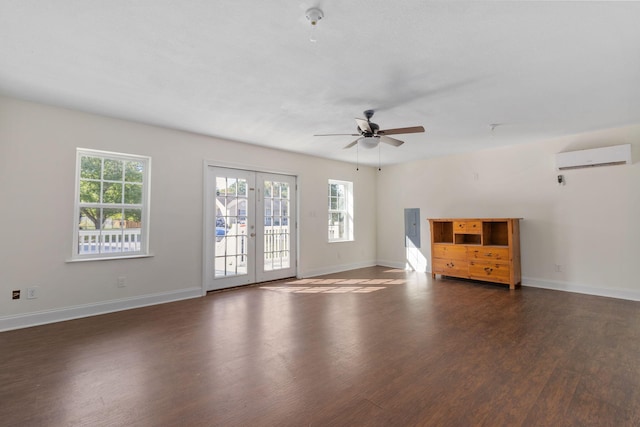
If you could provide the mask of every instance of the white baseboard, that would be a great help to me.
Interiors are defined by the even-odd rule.
[[[386,260],[378,260],[376,264],[379,266],[397,269],[406,270],[414,270],[412,269],[407,267],[407,263],[405,262],[398,262]]]
[[[606,297],[636,301],[640,301],[640,290],[636,290],[613,288],[600,288],[568,282],[539,279],[528,277],[522,277],[522,286],[527,287],[533,287],[568,292],[578,293]],[[402,269],[407,269],[405,264],[401,262],[396,262],[385,260],[378,260],[377,265]],[[432,272],[428,271],[425,273],[429,274]]]
[[[80,318],[103,314],[147,306],[171,302],[203,296],[203,291],[201,287],[196,287],[177,291],[165,292],[128,298],[120,299],[43,311],[7,316],[0,316],[0,332],[10,330],[23,328]]]
[[[600,288],[567,282],[546,280],[532,278],[526,277],[522,277],[522,286],[529,287],[534,287],[561,291],[578,293],[591,295],[622,299],[636,301],[640,301],[640,290],[621,289],[613,288]]]
[[[16,315],[0,316],[0,332],[86,317],[170,302],[200,297],[204,294],[201,287],[186,289],[108,301]],[[567,282],[554,281],[523,277],[522,282],[522,287],[532,287],[621,299],[636,301],[640,301],[640,290],[636,290],[609,288],[599,288]],[[371,262],[337,265],[325,268],[306,271],[301,277],[311,277],[335,273],[378,265],[392,268],[405,269],[406,264],[381,260],[377,262]]]
[[[362,268],[371,267],[377,265],[375,261],[369,261],[367,262],[357,263],[337,265],[333,265],[328,267],[318,269],[308,270],[303,272],[299,272],[299,278],[306,278],[318,276],[328,274],[332,274]]]

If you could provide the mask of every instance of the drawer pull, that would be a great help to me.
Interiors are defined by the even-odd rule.
[[[491,274],[491,273],[493,270],[493,268],[487,267],[485,267],[484,270],[487,274]]]
[[[485,256],[488,257],[493,257],[493,253],[489,252],[490,253],[486,253]]]
[[[449,263],[447,263],[446,266],[450,268],[453,268],[455,266],[453,262]]]

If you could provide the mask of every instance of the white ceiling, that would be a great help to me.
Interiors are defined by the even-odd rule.
[[[636,2],[404,1],[359,0],[259,1],[185,0],[0,0],[0,94],[234,140],[352,162],[356,160],[356,149],[342,150],[354,137],[313,137],[314,133],[353,133],[364,109],[377,109],[373,121],[385,128],[425,125],[426,133],[396,136],[407,142],[398,149],[384,144],[379,152],[384,165],[631,124],[640,123],[640,3]],[[311,26],[304,13],[311,6],[320,6],[325,15],[316,28],[316,43],[310,42]],[[360,163],[378,163],[378,150],[359,150]]]

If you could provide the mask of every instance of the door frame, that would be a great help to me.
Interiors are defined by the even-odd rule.
[[[297,172],[284,170],[270,169],[254,165],[220,161],[204,160],[202,174],[203,178],[202,221],[202,280],[201,286],[202,290],[202,295],[205,296],[209,290],[207,277],[208,271],[207,259],[208,251],[207,231],[209,226],[207,222],[207,200],[212,191],[213,191],[208,172],[210,167],[217,168],[238,169],[259,174],[261,173],[283,175],[289,176],[295,178],[295,186],[294,190],[295,198],[295,211],[293,219],[295,223],[295,227],[296,231],[295,236],[291,243],[296,248],[291,252],[295,254],[296,259],[294,265],[295,277],[299,277],[300,236],[299,230],[300,200],[300,177]]]
[[[205,242],[205,258],[208,262],[205,266],[206,275],[207,291],[229,288],[256,283],[257,261],[256,252],[257,234],[256,197],[257,192],[256,185],[256,172],[234,168],[223,168],[210,166],[207,171],[209,182],[209,191],[205,198],[205,226],[204,230]],[[238,216],[227,234],[223,238],[218,244],[216,229],[217,198],[216,193],[218,177],[230,178],[239,183],[241,179],[246,182],[245,194],[243,198],[246,204],[244,215],[245,221],[241,226]],[[242,243],[245,250],[241,251],[247,255],[244,259],[246,272],[227,275],[216,277],[216,265],[220,258],[225,269],[229,266],[228,262],[233,260],[233,266],[238,267],[238,243]],[[224,247],[230,245],[236,247],[233,255],[227,255],[225,250],[222,258],[217,257],[219,243]],[[235,216],[241,214],[240,205],[237,204]],[[230,224],[226,223],[225,228]]]
[[[272,280],[277,280],[288,277],[297,276],[297,194],[296,190],[297,182],[297,177],[291,175],[260,172],[255,172],[256,199],[255,208],[256,221],[255,228],[257,234],[255,244],[256,259],[255,262],[255,283],[259,283]],[[266,197],[263,185],[266,179],[272,178],[276,181],[286,182],[289,186],[291,195],[290,201],[295,203],[289,205],[289,226],[290,234],[288,239],[290,256],[289,261],[289,267],[269,270],[265,270],[265,239],[267,227],[264,218]],[[262,264],[262,270],[256,268]]]

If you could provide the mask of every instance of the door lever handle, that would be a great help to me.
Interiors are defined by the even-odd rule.
[[[255,237],[256,235],[256,233],[250,233],[250,237]]]

